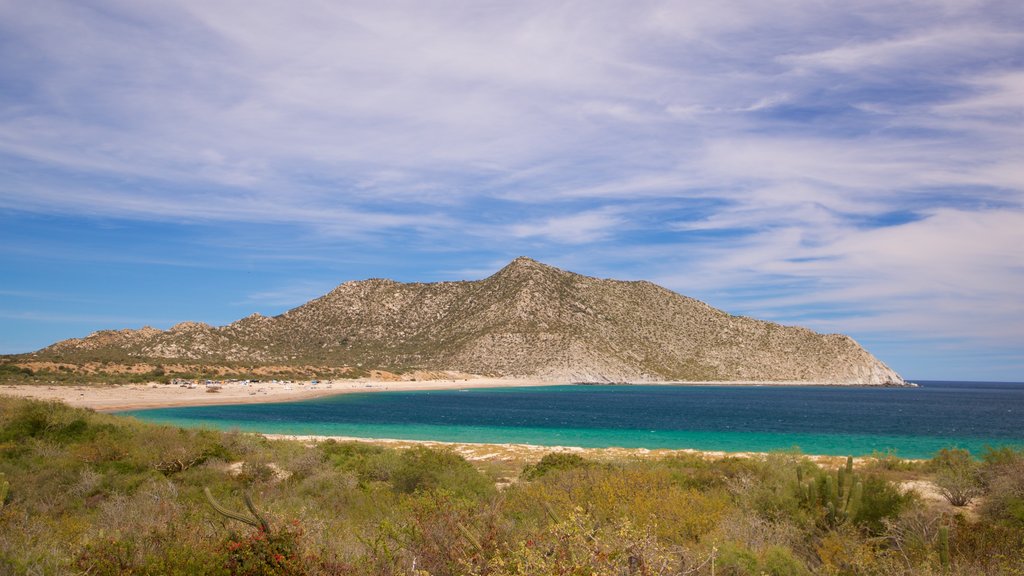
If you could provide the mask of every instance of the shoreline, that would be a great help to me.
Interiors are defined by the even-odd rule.
[[[59,401],[75,407],[91,409],[101,412],[112,412],[156,408],[290,402],[354,393],[391,392],[530,387],[564,385],[595,386],[625,385],[684,386],[756,386],[859,387],[886,387],[882,385],[841,384],[822,382],[780,381],[776,382],[738,381],[702,381],[597,383],[591,382],[568,383],[563,380],[550,380],[539,378],[509,378],[470,377],[464,378],[421,380],[391,380],[379,379],[329,380],[315,384],[311,381],[299,382],[265,382],[253,383],[227,382],[215,387],[198,386],[192,387],[164,383],[67,385],[45,384],[0,384],[0,395]],[[217,388],[215,393],[207,388]]]
[[[769,386],[864,387],[855,385],[802,382],[751,382],[747,381],[711,382],[575,383],[539,379],[474,377],[430,380],[397,380],[367,379],[323,381],[315,385],[310,382],[266,382],[245,384],[238,382],[228,382],[216,387],[218,392],[208,392],[206,386],[187,387],[175,384],[55,385],[0,385],[0,395],[62,402],[71,406],[114,414],[125,411],[177,407],[257,404],[300,401],[346,394],[384,392],[454,390],[532,387],[559,385],[602,386],[609,385],[708,386]],[[593,447],[530,444],[524,443],[496,443],[320,435],[287,434],[251,432],[272,439],[284,439],[312,443],[330,440],[406,447],[416,445],[448,447],[474,457],[480,453],[514,453],[519,457],[526,455],[539,457],[552,452],[568,452],[600,458],[645,457],[658,457],[676,454],[695,454],[705,458],[750,457],[765,457],[771,452],[705,450],[693,448]],[[817,462],[832,462],[846,457],[826,454],[799,454]],[[856,461],[872,460],[871,456],[859,456]]]
[[[711,460],[730,458],[765,458],[772,454],[790,454],[784,451],[777,452],[704,450],[693,448],[591,447],[518,443],[496,443],[356,437],[351,436],[286,434],[252,432],[271,440],[285,440],[301,442],[311,446],[325,441],[352,442],[380,445],[396,448],[406,448],[414,446],[425,446],[433,448],[448,448],[471,461],[480,460],[539,459],[545,455],[553,453],[570,453],[597,460],[620,460],[626,458],[659,459],[676,455],[692,455]],[[793,453],[793,457],[804,458],[819,464],[844,464],[847,457],[838,455]],[[853,462],[859,466],[877,459],[871,456],[853,456]],[[922,459],[900,458],[901,461],[919,461]]]

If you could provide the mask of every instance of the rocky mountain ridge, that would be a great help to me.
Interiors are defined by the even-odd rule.
[[[399,370],[453,370],[484,375],[530,377],[572,382],[745,381],[885,385],[904,384],[901,377],[845,335],[815,333],[807,329],[734,316],[651,283],[597,279],[557,269],[526,258],[518,258],[492,276],[478,281],[406,283],[380,279],[346,282],[325,295],[272,318],[254,314],[221,328],[188,321],[164,331],[146,327],[139,330],[100,331],[84,338],[62,341],[29,356],[56,360],[93,361],[107,358],[262,365],[290,363],[336,367],[353,366]]]

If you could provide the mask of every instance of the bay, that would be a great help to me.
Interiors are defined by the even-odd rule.
[[[460,442],[509,443],[595,447],[659,448],[740,451],[798,450],[810,454],[861,455],[889,453],[908,458],[927,458],[942,448],[957,447],[980,453],[988,446],[1024,447],[1024,384],[972,382],[922,382],[919,388],[780,386],[676,386],[652,385],[590,386],[579,385],[463,390],[353,393],[297,402],[151,409],[122,412],[151,422],[281,434],[324,435]]]

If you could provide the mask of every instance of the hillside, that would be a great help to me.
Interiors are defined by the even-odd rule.
[[[844,384],[903,384],[902,378],[848,337],[734,316],[651,283],[597,279],[557,269],[526,258],[518,258],[493,275],[480,281],[408,283],[377,279],[344,283],[325,295],[273,318],[255,314],[223,327],[184,322],[164,331],[147,327],[139,330],[100,331],[82,339],[65,340],[27,356],[31,359],[76,362],[128,359],[151,362],[229,363],[254,365],[297,364],[331,367],[353,366],[397,370],[454,370],[482,375],[534,377],[570,381],[793,381]]]

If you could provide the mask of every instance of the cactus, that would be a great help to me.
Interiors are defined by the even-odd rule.
[[[543,499],[542,504],[546,512],[553,522],[560,523],[561,519],[554,509],[552,505],[547,501]]]
[[[943,569],[948,569],[950,564],[949,549],[949,529],[946,525],[939,528],[939,555],[940,563]]]
[[[475,550],[479,552],[483,551],[483,548],[478,539],[471,531],[460,522],[456,522],[456,526],[463,537]]]
[[[270,531],[269,523],[259,514],[252,502],[248,494],[243,494],[243,498],[246,506],[253,517],[248,517],[243,514],[229,510],[218,503],[214,498],[208,487],[204,487],[204,493],[208,502],[210,503],[214,510],[228,518],[247,524],[269,535]]]
[[[4,474],[0,472],[0,510],[3,509],[6,501],[10,486],[9,482],[6,479]]]
[[[846,516],[851,519],[855,517],[861,505],[863,498],[863,482],[857,481],[854,485],[846,505]]]
[[[854,519],[862,506],[864,497],[864,485],[857,474],[853,472],[852,457],[848,457],[845,465],[831,471],[820,470],[805,483],[799,486],[800,490],[799,495],[803,504],[813,511],[817,511],[819,515],[827,525],[834,527]],[[824,490],[819,498],[819,489]]]
[[[826,522],[830,525],[836,525],[840,523],[839,515],[840,513],[836,508],[833,502],[830,501],[826,503],[825,510],[825,516]]]
[[[827,475],[825,479],[825,491],[824,498],[827,503],[834,503],[838,500],[838,495],[836,490],[835,479],[831,475]]]

